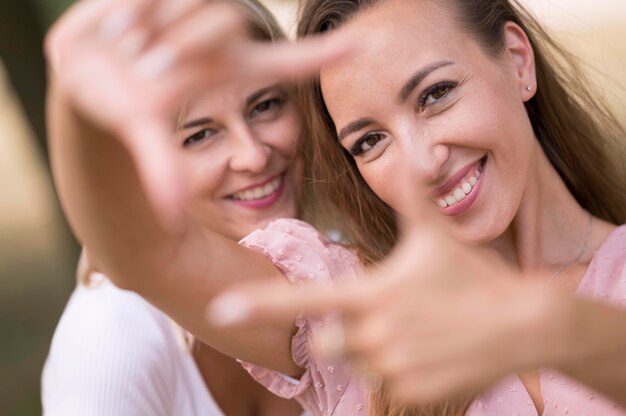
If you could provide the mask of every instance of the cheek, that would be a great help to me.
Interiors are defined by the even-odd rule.
[[[386,152],[377,159],[369,163],[358,165],[360,173],[365,181],[374,193],[382,200],[392,208],[397,211],[401,211],[400,194],[402,183],[401,178],[398,178],[397,171],[398,164],[394,156],[391,146]]]
[[[302,120],[297,110],[292,106],[290,106],[282,117],[276,121],[276,123],[270,126],[271,131],[269,131],[270,135],[275,137],[274,144],[276,148],[279,152],[287,157],[293,157],[297,154],[297,150],[302,131]]]

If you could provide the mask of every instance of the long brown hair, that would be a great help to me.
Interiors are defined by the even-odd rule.
[[[501,55],[505,46],[503,30],[506,22],[514,22],[525,31],[534,50],[538,88],[536,95],[525,104],[535,134],[548,158],[580,205],[594,215],[613,223],[623,223],[626,218],[626,174],[623,151],[624,129],[597,94],[593,93],[575,58],[550,37],[533,16],[515,0],[447,0],[462,30],[472,35],[489,55],[495,58]],[[304,137],[309,138],[303,144],[307,177],[313,180],[307,185],[313,189],[317,211],[337,220],[335,224],[349,243],[353,244],[366,264],[378,261],[387,255],[397,240],[398,228],[393,210],[371,191],[361,176],[352,157],[339,145],[334,124],[325,106],[318,78],[299,85],[299,98],[304,114]],[[298,37],[335,30],[359,14],[385,0],[302,0],[299,12]],[[385,389],[372,393],[371,403],[373,414],[400,415],[455,415],[463,412],[469,401],[449,402],[431,408],[409,409],[394,406],[387,398]]]

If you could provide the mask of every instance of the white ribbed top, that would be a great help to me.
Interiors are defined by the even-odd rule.
[[[171,415],[182,416],[224,416],[207,389],[194,361],[177,328],[165,315],[134,293],[116,288],[104,275],[92,275],[95,287],[78,286],[73,293],[56,329],[42,376],[42,401],[45,416],[118,416],[122,415],[145,416]]]

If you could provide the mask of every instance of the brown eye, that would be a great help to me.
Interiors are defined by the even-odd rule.
[[[456,87],[457,83],[448,82],[444,82],[435,85],[427,89],[420,97],[417,104],[421,107],[427,107],[438,102],[443,99]]]
[[[384,139],[384,134],[378,133],[371,133],[359,139],[349,150],[349,153],[354,157],[362,154],[367,152],[376,146],[380,141]]]
[[[282,106],[283,102],[282,98],[276,97],[277,98],[272,98],[261,102],[254,107],[250,113],[250,117],[255,117],[278,109]]]
[[[192,135],[186,138],[183,142],[183,147],[186,147],[196,145],[212,137],[216,132],[216,130],[206,128],[208,129],[203,129]]]
[[[439,87],[433,92],[432,92],[430,96],[435,100],[438,100],[442,98],[448,93],[449,89],[450,88],[444,87]]]
[[[371,135],[373,136],[369,136],[364,142],[366,144],[371,147],[373,147],[380,139],[379,135]]]

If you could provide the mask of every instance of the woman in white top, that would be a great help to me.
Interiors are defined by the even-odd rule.
[[[198,342],[190,342],[188,336],[164,314],[134,293],[117,288],[101,273],[88,273],[84,256],[79,271],[79,282],[57,327],[42,377],[42,397],[44,414],[49,416],[98,415],[190,415],[299,415],[303,411],[298,403],[279,398],[254,381],[234,359]],[[178,152],[188,170],[184,174],[192,195],[194,216],[202,219],[203,226],[236,241],[275,218],[296,216],[298,209],[298,193],[301,174],[296,152],[301,125],[300,116],[285,85],[256,80],[217,88],[192,100],[181,114],[176,136]],[[249,37],[262,42],[285,38],[270,12],[255,0],[239,0],[249,24]],[[130,48],[140,35],[130,36],[120,48]]]

